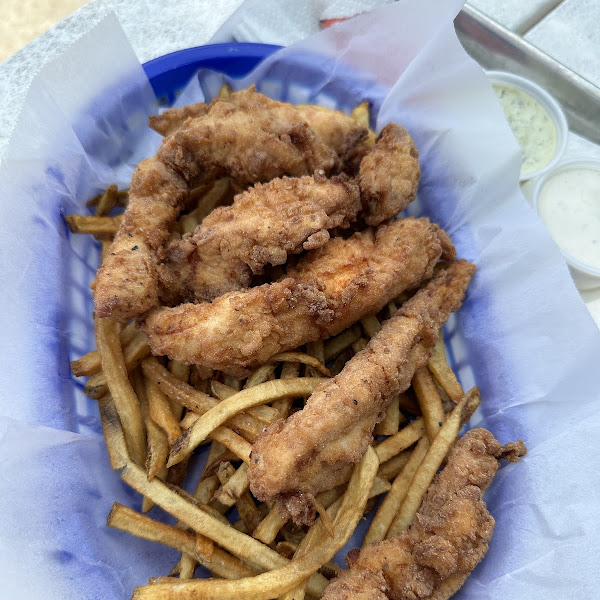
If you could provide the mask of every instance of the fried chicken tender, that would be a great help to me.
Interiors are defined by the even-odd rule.
[[[439,329],[453,311],[458,310],[475,269],[473,264],[460,259],[442,270],[423,288],[407,301],[370,341],[366,348],[348,361],[340,373],[317,388],[307,401],[304,408],[285,420],[279,420],[265,430],[253,445],[249,469],[250,490],[261,501],[278,502],[281,512],[299,524],[311,524],[316,515],[315,495],[334,486],[337,478],[344,467],[360,460],[372,439],[373,427],[384,417],[386,409],[393,396],[408,389],[415,371],[425,365],[437,340]]]
[[[346,558],[350,570],[342,570],[337,578],[325,590],[322,600],[445,600],[455,593],[487,552],[495,523],[482,498],[485,491],[492,481],[502,458],[515,462],[527,452],[522,440],[502,446],[486,429],[476,429],[468,432],[460,439],[450,454],[445,468],[436,476],[425,497],[421,507],[409,529],[398,536],[351,551]]]
[[[189,120],[165,139],[155,157],[142,161],[134,173],[129,193],[129,205],[123,216],[119,230],[103,265],[98,272],[95,288],[96,314],[100,317],[113,317],[124,321],[143,313],[158,304],[157,265],[163,257],[165,243],[169,238],[169,229],[176,220],[190,189],[228,174],[244,185],[265,181],[286,175],[297,177],[321,170],[327,174],[339,169],[339,160],[335,151],[316,135],[293,106],[270,99],[252,89],[234,93],[227,101],[214,102],[206,114]]]
[[[340,160],[344,170],[353,174],[362,155],[367,151],[368,147],[363,143],[368,135],[368,130],[351,117],[341,111],[314,105],[298,105],[294,107],[312,130],[325,144],[334,150]],[[178,129],[190,118],[196,118],[207,114],[215,102],[227,102],[228,99],[218,98],[207,104],[202,102],[178,108],[171,108],[156,116],[151,116],[149,120],[149,126],[163,136],[170,135]]]
[[[263,363],[276,353],[295,348],[302,344],[335,335],[365,315],[376,313],[390,300],[405,290],[417,287],[422,281],[431,277],[437,261],[441,258],[452,259],[456,253],[446,233],[427,219],[407,218],[356,234],[346,240],[335,238],[320,249],[307,252],[281,281],[219,296],[210,304],[184,304],[174,308],[160,307],[151,311],[139,322],[155,355],[165,354],[184,363],[205,365],[239,377],[247,375],[253,367]]]
[[[280,265],[286,262],[288,254],[321,247],[329,240],[329,229],[340,227],[345,228],[354,220],[361,207],[358,185],[343,176],[326,179],[322,172],[314,177],[306,176],[299,178],[277,178],[266,184],[258,184],[235,198],[232,206],[218,208],[205,218],[192,234],[171,243],[159,271],[161,287],[161,299],[165,304],[174,305],[182,302],[197,302],[210,301],[224,293],[249,287],[252,275],[261,274],[265,265]]]
[[[421,173],[418,158],[418,152],[414,146],[413,140],[404,127],[394,123],[388,123],[379,134],[375,145],[364,157],[360,163],[359,174],[359,181],[363,205],[363,216],[368,225],[374,226],[392,218],[407,207],[415,199]]]

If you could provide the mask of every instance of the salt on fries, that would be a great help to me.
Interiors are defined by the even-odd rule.
[[[369,316],[330,339],[307,344],[306,348],[275,355],[243,381],[199,366],[190,366],[150,355],[150,349],[133,322],[122,328],[111,319],[95,319],[97,349],[71,363],[73,375],[89,377],[84,391],[97,401],[111,468],[122,471],[122,480],[143,495],[142,512],[156,505],[178,520],[174,527],[115,502],[108,517],[108,525],[152,542],[160,542],[182,553],[170,577],[158,577],[133,592],[136,599],[191,598],[302,600],[307,595],[318,599],[339,567],[330,560],[352,535],[360,519],[371,510],[378,496],[385,496],[364,539],[365,544],[402,532],[409,526],[432,479],[457,438],[459,430],[480,402],[476,387],[465,394],[447,362],[442,336],[427,366],[415,372],[411,390],[394,398],[374,432],[377,438],[357,466],[344,468],[331,490],[316,495],[320,518],[306,532],[281,518],[278,504],[258,503],[249,492],[248,466],[252,445],[264,428],[297,410],[324,379],[333,375],[381,329],[381,320],[392,316],[407,297],[403,296],[389,303],[379,314]],[[119,226],[120,217],[108,215],[113,208],[126,205],[128,194],[112,186],[87,204],[96,208],[94,216],[68,216],[67,222],[72,233],[89,233],[102,242],[104,251]],[[216,207],[227,204],[240,189],[232,179],[225,178],[193,191],[189,211],[181,216],[176,228],[180,235],[191,231]],[[195,448],[209,444],[203,469],[189,493],[181,487]],[[358,122],[369,126],[368,104],[361,104],[351,113]],[[209,570],[214,579],[193,579],[198,564]],[[224,87],[220,94],[224,98],[232,91]],[[234,507],[240,518],[232,523]]]

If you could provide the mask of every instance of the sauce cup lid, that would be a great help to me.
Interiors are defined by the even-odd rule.
[[[546,110],[553,122],[556,130],[556,145],[553,157],[547,164],[537,170],[526,173],[520,174],[520,181],[529,180],[548,172],[555,167],[561,158],[566,148],[568,132],[568,124],[565,115],[557,101],[543,88],[529,79],[508,72],[498,71],[486,71],[488,78],[492,83],[499,83],[514,87],[527,94],[535,100]]]

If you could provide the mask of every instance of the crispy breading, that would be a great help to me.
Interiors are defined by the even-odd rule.
[[[345,228],[354,220],[361,206],[358,185],[343,176],[326,179],[321,171],[313,177],[289,178],[277,178],[266,184],[258,184],[236,197],[232,206],[218,208],[205,218],[193,233],[171,243],[159,268],[161,300],[170,306],[183,302],[197,302],[210,301],[222,294],[248,287],[253,275],[262,273],[264,265],[283,265],[290,254],[321,247],[329,240],[329,230],[338,227]]]
[[[360,163],[359,181],[363,205],[363,216],[368,225],[374,226],[392,218],[407,207],[415,198],[421,173],[418,158],[418,152],[414,146],[413,140],[404,127],[394,123],[389,123],[382,130],[375,145],[364,157]]]
[[[347,240],[335,238],[322,248],[307,252],[281,281],[223,295],[208,304],[186,304],[173,308],[161,307],[151,311],[139,322],[154,353],[187,363],[206,365],[240,377],[278,352],[295,348],[305,343],[334,335],[364,316],[375,313],[404,290],[415,288],[424,280],[430,278],[440,257],[450,258],[454,256],[454,249],[447,235],[437,226],[424,219],[400,219],[377,229],[357,233]]]
[[[364,154],[368,148],[361,143],[367,139],[368,131],[350,116],[340,111],[316,105],[296,105],[296,109],[309,126],[322,141],[335,151],[344,166],[344,170],[353,174],[356,166],[356,156],[360,153]],[[158,115],[149,117],[149,126],[163,136],[170,135],[178,129],[189,119],[205,115],[215,102],[227,102],[228,98],[218,98],[207,104],[202,102],[178,108],[171,108]]]
[[[129,194],[129,204],[104,265],[99,269],[95,289],[96,314],[100,317],[114,317],[123,321],[136,316],[158,304],[157,265],[162,258],[170,227],[176,219],[191,188],[210,182],[219,177],[230,175],[245,185],[266,181],[286,175],[297,176],[311,174],[320,169],[327,174],[339,168],[339,160],[336,152],[317,136],[293,106],[272,100],[250,88],[232,95],[227,101],[215,102],[206,114],[187,121],[171,135],[165,138],[156,156],[140,163],[133,176]]]
[[[253,446],[249,470],[250,487],[254,495],[262,501],[278,501],[282,513],[291,515],[295,522],[309,524],[315,517],[314,497],[319,492],[330,489],[345,466],[359,461],[371,441],[375,424],[382,419],[389,403],[395,395],[408,389],[416,369],[425,365],[437,340],[439,328],[461,304],[475,267],[466,261],[458,260],[439,272],[428,284],[407,301],[370,341],[366,348],[352,358],[338,375],[319,386],[307,401],[305,407],[284,421],[278,421],[264,431]]]
[[[357,598],[372,600],[446,600],[462,586],[468,576],[485,555],[495,524],[482,498],[485,491],[492,481],[502,458],[515,462],[527,452],[523,442],[515,442],[502,446],[486,429],[476,429],[468,432],[460,439],[449,455],[446,466],[436,477],[428,490],[421,507],[409,529],[398,536],[350,552],[347,558],[349,569],[340,571],[339,576],[326,589],[323,600],[353,600]]]

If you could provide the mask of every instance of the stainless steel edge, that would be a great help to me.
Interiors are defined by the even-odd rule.
[[[548,90],[562,106],[568,121],[570,130],[600,145],[600,89],[572,71],[519,36],[488,17],[473,7],[465,6],[455,20],[455,28],[458,37],[467,52],[485,69],[505,70],[530,79]]]

